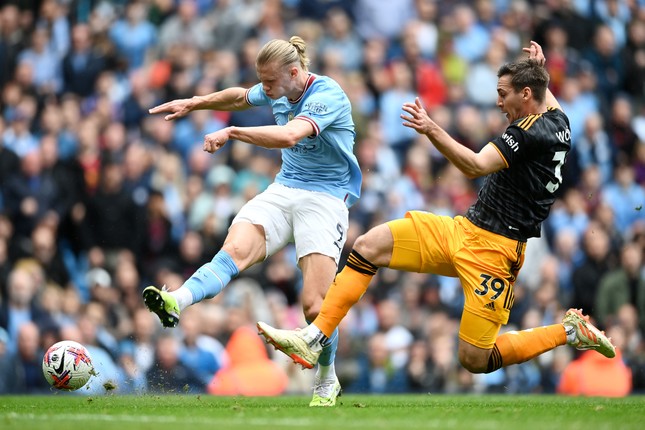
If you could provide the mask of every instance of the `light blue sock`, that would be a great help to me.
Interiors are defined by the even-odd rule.
[[[319,358],[318,363],[323,366],[328,366],[334,363],[337,349],[338,345],[338,338],[339,336],[337,327],[332,334],[329,340],[323,347],[323,349]]]
[[[234,277],[239,273],[239,271],[231,256],[225,250],[220,250],[211,261],[200,267],[183,285],[191,291],[194,304],[207,298],[212,298],[219,294],[230,281]]]
[[[322,351],[319,357],[318,364],[322,366],[329,366],[334,363],[337,349],[338,345],[338,339],[339,335],[338,332],[338,328],[336,328],[329,339],[324,343]],[[311,323],[307,321],[308,324],[312,324]]]

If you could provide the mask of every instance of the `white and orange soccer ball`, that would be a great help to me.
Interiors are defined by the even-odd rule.
[[[94,373],[94,369],[90,355],[88,351],[84,346],[77,342],[68,340],[64,340],[56,343],[49,348],[43,357],[42,368],[44,376],[51,386],[57,389],[67,391],[74,391],[79,389],[85,385]]]

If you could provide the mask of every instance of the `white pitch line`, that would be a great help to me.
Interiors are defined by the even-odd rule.
[[[316,421],[312,419],[270,419],[240,417],[239,419],[233,418],[186,417],[179,418],[171,415],[157,415],[153,416],[147,415],[119,415],[97,414],[63,414],[49,415],[21,414],[13,413],[0,414],[0,420],[5,420],[9,421],[13,420],[62,421],[68,422],[75,421],[81,421],[85,423],[94,421],[103,422],[151,423],[156,424],[178,423],[185,424],[199,424],[210,425],[227,423],[234,424],[242,424],[262,426],[269,425],[277,425],[293,427],[309,426],[313,425]]]

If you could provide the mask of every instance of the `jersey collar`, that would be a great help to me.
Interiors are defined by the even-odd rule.
[[[316,78],[316,76],[310,73],[309,72],[309,76],[307,80],[304,88],[302,92],[298,97],[298,98],[294,100],[288,99],[289,103],[293,104],[297,104],[303,97],[306,92]]]

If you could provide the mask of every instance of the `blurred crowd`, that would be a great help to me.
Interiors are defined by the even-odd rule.
[[[205,94],[231,86],[249,87],[257,82],[253,60],[260,46],[272,39],[300,35],[307,42],[312,72],[331,76],[341,84],[352,102],[356,133],[355,151],[364,173],[362,198],[351,210],[346,256],[356,236],[375,224],[403,216],[407,209],[419,209],[447,215],[462,214],[475,199],[479,183],[468,180],[433,148],[427,139],[400,125],[401,104],[419,96],[433,119],[460,142],[476,151],[508,125],[496,106],[496,71],[503,63],[523,55],[521,48],[533,39],[544,47],[553,92],[570,118],[573,146],[563,173],[564,181],[540,238],[529,239],[526,261],[514,290],[516,299],[506,331],[557,323],[569,307],[580,307],[611,336],[619,351],[617,360],[594,360],[570,348],[559,348],[532,361],[484,375],[472,375],[460,367],[455,349],[463,296],[457,279],[380,269],[368,292],[343,320],[336,368],[345,392],[380,393],[587,393],[583,384],[591,378],[612,378],[598,389],[620,385],[622,394],[645,392],[645,209],[645,0],[480,0],[457,2],[422,0],[25,0],[0,3],[0,393],[39,393],[51,391],[41,374],[41,357],[48,346],[61,339],[77,340],[89,348],[99,375],[81,392],[254,394],[309,393],[314,376],[246,335],[257,319],[286,329],[305,325],[298,296],[301,280],[291,246],[247,271],[217,297],[184,310],[177,329],[167,330],[144,308],[140,293],[147,284],[176,288],[219,249],[233,215],[249,199],[267,187],[280,167],[280,153],[233,141],[213,155],[201,151],[202,136],[222,127],[272,124],[273,116],[266,107],[231,113],[197,111],[173,123],[146,110],[168,100]],[[232,377],[238,371],[256,379]]]

